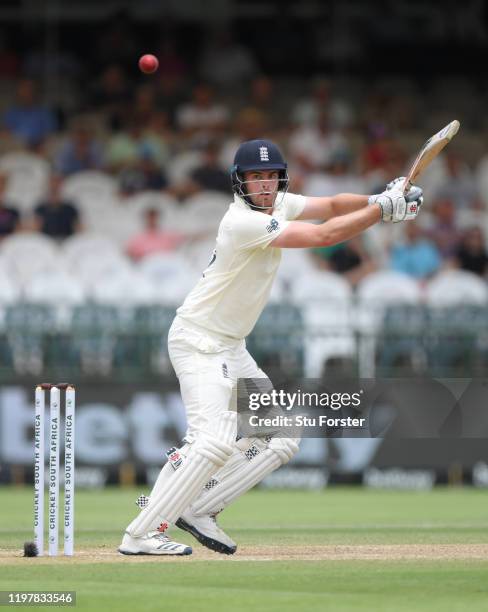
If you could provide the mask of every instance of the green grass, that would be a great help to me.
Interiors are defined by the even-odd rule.
[[[354,562],[346,561],[310,563],[306,562],[192,563],[173,564],[160,560],[150,564],[125,566],[104,564],[89,566],[36,568],[35,576],[30,576],[30,571],[2,567],[2,589],[35,589],[51,590],[72,589],[77,590],[77,609],[144,610],[307,610],[398,610],[411,612],[415,610],[486,610],[488,597],[487,570],[485,563],[418,563]]]
[[[77,590],[77,609],[152,610],[287,610],[397,610],[401,611],[432,610],[488,610],[488,560],[347,560],[239,561],[216,555],[214,560],[156,559],[141,563],[123,558],[116,563],[78,563],[74,560],[4,560],[0,560],[0,590]],[[309,545],[400,544],[455,544],[488,543],[488,492],[472,489],[437,489],[432,492],[375,491],[356,488],[331,488],[323,492],[250,492],[220,516],[220,524],[243,546],[284,545],[300,550]],[[140,490],[114,489],[99,491],[78,491],[76,501],[76,548],[102,546],[108,550],[116,549],[121,537],[121,532],[137,511],[134,502]],[[20,551],[23,541],[32,538],[32,489],[0,487],[0,550]],[[191,537],[176,530],[179,540],[199,546]]]

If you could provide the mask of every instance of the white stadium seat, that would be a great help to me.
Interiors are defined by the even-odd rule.
[[[358,283],[357,290],[358,305],[357,316],[357,323],[359,328],[367,334],[372,334],[376,332],[384,314],[386,307],[391,304],[418,304],[422,298],[420,286],[417,281],[403,273],[388,270],[371,273]]]
[[[130,208],[141,214],[148,209],[156,209],[164,214],[168,210],[173,209],[178,206],[178,202],[171,196],[160,191],[146,190],[121,200],[120,205],[125,208]]]
[[[71,266],[70,270],[84,285],[90,292],[96,284],[106,281],[115,275],[126,273],[130,270],[132,265],[128,259],[120,254],[114,254],[101,257],[95,252],[84,257]]]
[[[46,303],[56,305],[69,305],[71,306],[80,304],[84,301],[86,296],[84,288],[81,282],[71,275],[66,272],[60,272],[56,273],[48,272],[42,272],[34,277],[30,283],[25,286],[24,291],[24,295],[27,301],[38,303]]]
[[[153,304],[156,300],[156,292],[150,281],[145,277],[134,269],[130,269],[110,276],[103,281],[94,285],[92,295],[94,300],[101,304],[123,307],[128,307]]]
[[[300,249],[284,248],[281,253],[281,262],[277,274],[277,279],[278,279],[291,288],[295,280],[307,275],[313,274],[317,271],[317,267],[314,262],[309,252],[305,249]]]
[[[227,210],[231,200],[230,196],[218,192],[206,191],[197,194],[187,199],[182,207],[182,226],[184,233],[195,232],[203,232],[215,236],[219,227],[220,222]]]
[[[90,170],[77,173],[72,175],[65,179],[62,185],[61,192],[63,196],[73,201],[79,206],[81,211],[90,208],[100,209],[106,202],[110,202],[117,198],[117,181],[111,176],[99,171]]]
[[[202,153],[198,151],[188,151],[179,154],[174,157],[172,157],[168,163],[166,170],[168,178],[171,184],[177,184],[185,181],[189,177],[190,173],[202,163],[203,159]]]
[[[71,318],[72,308],[83,303],[86,298],[86,292],[81,282],[66,272],[51,272],[39,273],[24,287],[24,296],[27,302],[42,304],[47,304],[54,307],[56,314],[57,324],[61,327],[69,325]]]
[[[461,209],[457,211],[456,220],[456,224],[459,229],[465,230],[473,227],[484,228],[484,227],[488,221],[488,216],[485,212],[477,211],[470,209]]]
[[[287,300],[288,296],[284,286],[279,280],[280,279],[275,279],[275,280],[272,286],[269,298],[269,302],[277,304],[282,303]]]
[[[0,251],[5,256],[15,255],[20,251],[33,248],[42,253],[47,252],[50,254],[55,254],[58,249],[57,244],[50,238],[41,233],[33,232],[20,232],[7,236],[0,244]]]
[[[442,272],[429,282],[426,288],[426,300],[429,305],[435,307],[441,307],[459,305],[473,305],[486,306],[488,303],[488,290],[486,282],[474,274],[463,270],[447,270]]]
[[[19,285],[12,279],[4,268],[0,266],[0,305],[3,306],[8,305],[13,303],[20,298],[21,293]]]
[[[374,376],[375,370],[375,364],[376,344],[375,335],[379,330],[387,306],[394,304],[419,304],[422,296],[420,286],[414,279],[402,273],[391,271],[378,271],[367,276],[357,285],[357,295],[358,301],[356,313],[356,324],[362,339],[359,349],[359,375],[364,378]]]
[[[159,302],[170,305],[179,305],[197,282],[201,274],[191,267],[187,260],[181,255],[177,253],[171,253],[169,254],[157,254],[151,255],[143,259],[137,266],[142,274],[152,283],[155,289]]]
[[[81,221],[84,229],[87,234],[97,234],[106,240],[111,241],[120,249],[125,244],[127,232],[126,211],[120,207],[116,200],[107,200],[98,208],[91,207],[85,208],[82,212],[82,216]],[[132,225],[130,231],[137,231],[138,225],[138,220],[134,214],[129,221]]]
[[[1,265],[1,260],[0,262],[0,330],[4,332],[5,324],[5,309],[19,300],[21,296],[20,286],[10,277],[5,269]]]
[[[131,263],[114,241],[100,234],[79,234],[66,240],[62,247],[62,251],[65,257],[66,265],[70,272],[76,276],[83,283],[86,288],[91,290],[96,283],[113,275],[125,272],[131,268]]]
[[[94,233],[82,233],[76,234],[65,240],[62,245],[61,249],[68,262],[74,262],[88,255],[95,253],[101,257],[115,255],[120,255],[120,248],[109,238],[102,234],[93,232]]]
[[[186,297],[196,284],[198,277],[192,277],[185,275],[179,279],[173,278],[163,281],[155,286],[156,297],[156,301],[161,304],[178,307],[182,304]]]
[[[351,286],[344,278],[335,273],[324,270],[316,269],[301,274],[296,280],[294,284],[292,293],[294,301],[300,304],[306,304],[312,300],[320,301],[322,304],[326,305],[332,301],[344,302],[350,299],[352,292]]]
[[[418,303],[421,298],[421,292],[419,284],[409,276],[398,272],[390,271],[379,271],[366,276],[363,280],[359,282],[357,289],[357,295],[360,302],[374,306],[385,306],[394,303]]]
[[[147,190],[119,201],[117,208],[120,214],[127,210],[129,217],[135,220],[135,226],[129,238],[135,234],[137,229],[142,230],[144,223],[144,212],[149,209],[155,209],[159,211],[161,228],[168,229],[180,230],[180,219],[181,213],[180,206],[177,200],[171,196],[162,192]]]
[[[22,283],[28,282],[34,275],[42,272],[59,268],[59,247],[53,240],[41,234],[35,233],[19,233],[7,237],[1,244],[0,250],[2,257],[11,277],[14,277]]]
[[[133,198],[121,200],[107,200],[98,208],[86,208],[83,213],[83,223],[89,232],[100,234],[117,245],[119,249],[124,250],[130,239],[144,231],[144,212],[146,203],[150,207],[150,198],[138,199],[138,195]],[[161,228],[166,229],[174,229],[180,232],[179,209],[171,203],[173,199],[169,198],[165,205],[165,209],[156,207],[163,212],[161,219]],[[150,192],[145,192],[139,195],[146,195]],[[159,200],[161,206],[163,200]]]
[[[292,287],[293,301],[301,306],[304,318],[306,332],[305,347],[305,376],[313,378],[321,376],[324,363],[331,357],[352,357],[355,352],[355,342],[352,315],[352,289],[348,282],[339,275],[331,272],[314,269],[297,277]]]
[[[208,265],[211,260],[216,243],[215,238],[210,239],[204,239],[190,242],[185,245],[180,252],[184,255],[190,265],[197,271],[201,273]]]
[[[40,156],[31,153],[20,152],[4,154],[0,159],[0,173],[8,175],[8,181],[6,190],[5,199],[18,207],[23,211],[30,211],[46,193],[50,174],[50,168],[48,162]]]
[[[166,254],[160,253],[156,253],[143,258],[138,265],[143,275],[155,283],[167,281],[169,279],[181,279],[182,275],[189,274],[195,276],[196,272],[190,267],[186,259],[180,253],[170,253]]]

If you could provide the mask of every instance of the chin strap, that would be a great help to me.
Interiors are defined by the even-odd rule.
[[[247,203],[248,206],[253,210],[260,211],[264,211],[273,210],[274,208],[274,202],[272,206],[263,207],[252,204]]]

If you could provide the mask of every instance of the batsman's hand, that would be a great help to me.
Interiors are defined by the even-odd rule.
[[[410,184],[407,193],[405,193],[405,198],[407,203],[416,203],[417,209],[417,213],[413,216],[407,216],[407,220],[416,217],[423,203],[423,191],[420,187]],[[398,177],[393,180],[386,185],[386,191],[390,191],[394,189],[398,189],[403,190],[403,186],[407,177]]]
[[[389,182],[386,186],[385,191],[390,191],[394,189],[396,189],[403,190],[403,186],[406,179],[406,177],[401,176],[403,177],[398,177]]]
[[[381,210],[381,219],[385,222],[391,222],[395,223],[415,218],[418,214],[419,208],[416,201],[408,203],[401,189],[397,188],[379,194],[370,196],[368,200],[368,205],[378,204]]]

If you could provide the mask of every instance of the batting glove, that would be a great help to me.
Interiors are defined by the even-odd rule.
[[[400,189],[395,189],[371,196],[368,199],[368,205],[378,204],[381,211],[381,219],[385,222],[391,222],[395,223],[403,221],[409,218],[414,218],[418,213],[418,208],[417,204],[408,203]]]
[[[401,190],[403,189],[403,185],[406,179],[407,178],[402,176],[394,179],[387,184],[385,190],[385,191],[389,191],[395,189],[395,188]]]
[[[405,198],[407,203],[416,203],[418,210],[417,215],[423,203],[423,192],[421,188],[417,186],[410,184],[407,193],[405,194]],[[386,186],[386,191],[390,191],[394,189],[398,189],[403,190],[403,186],[406,179],[406,177],[399,177],[389,182]]]

